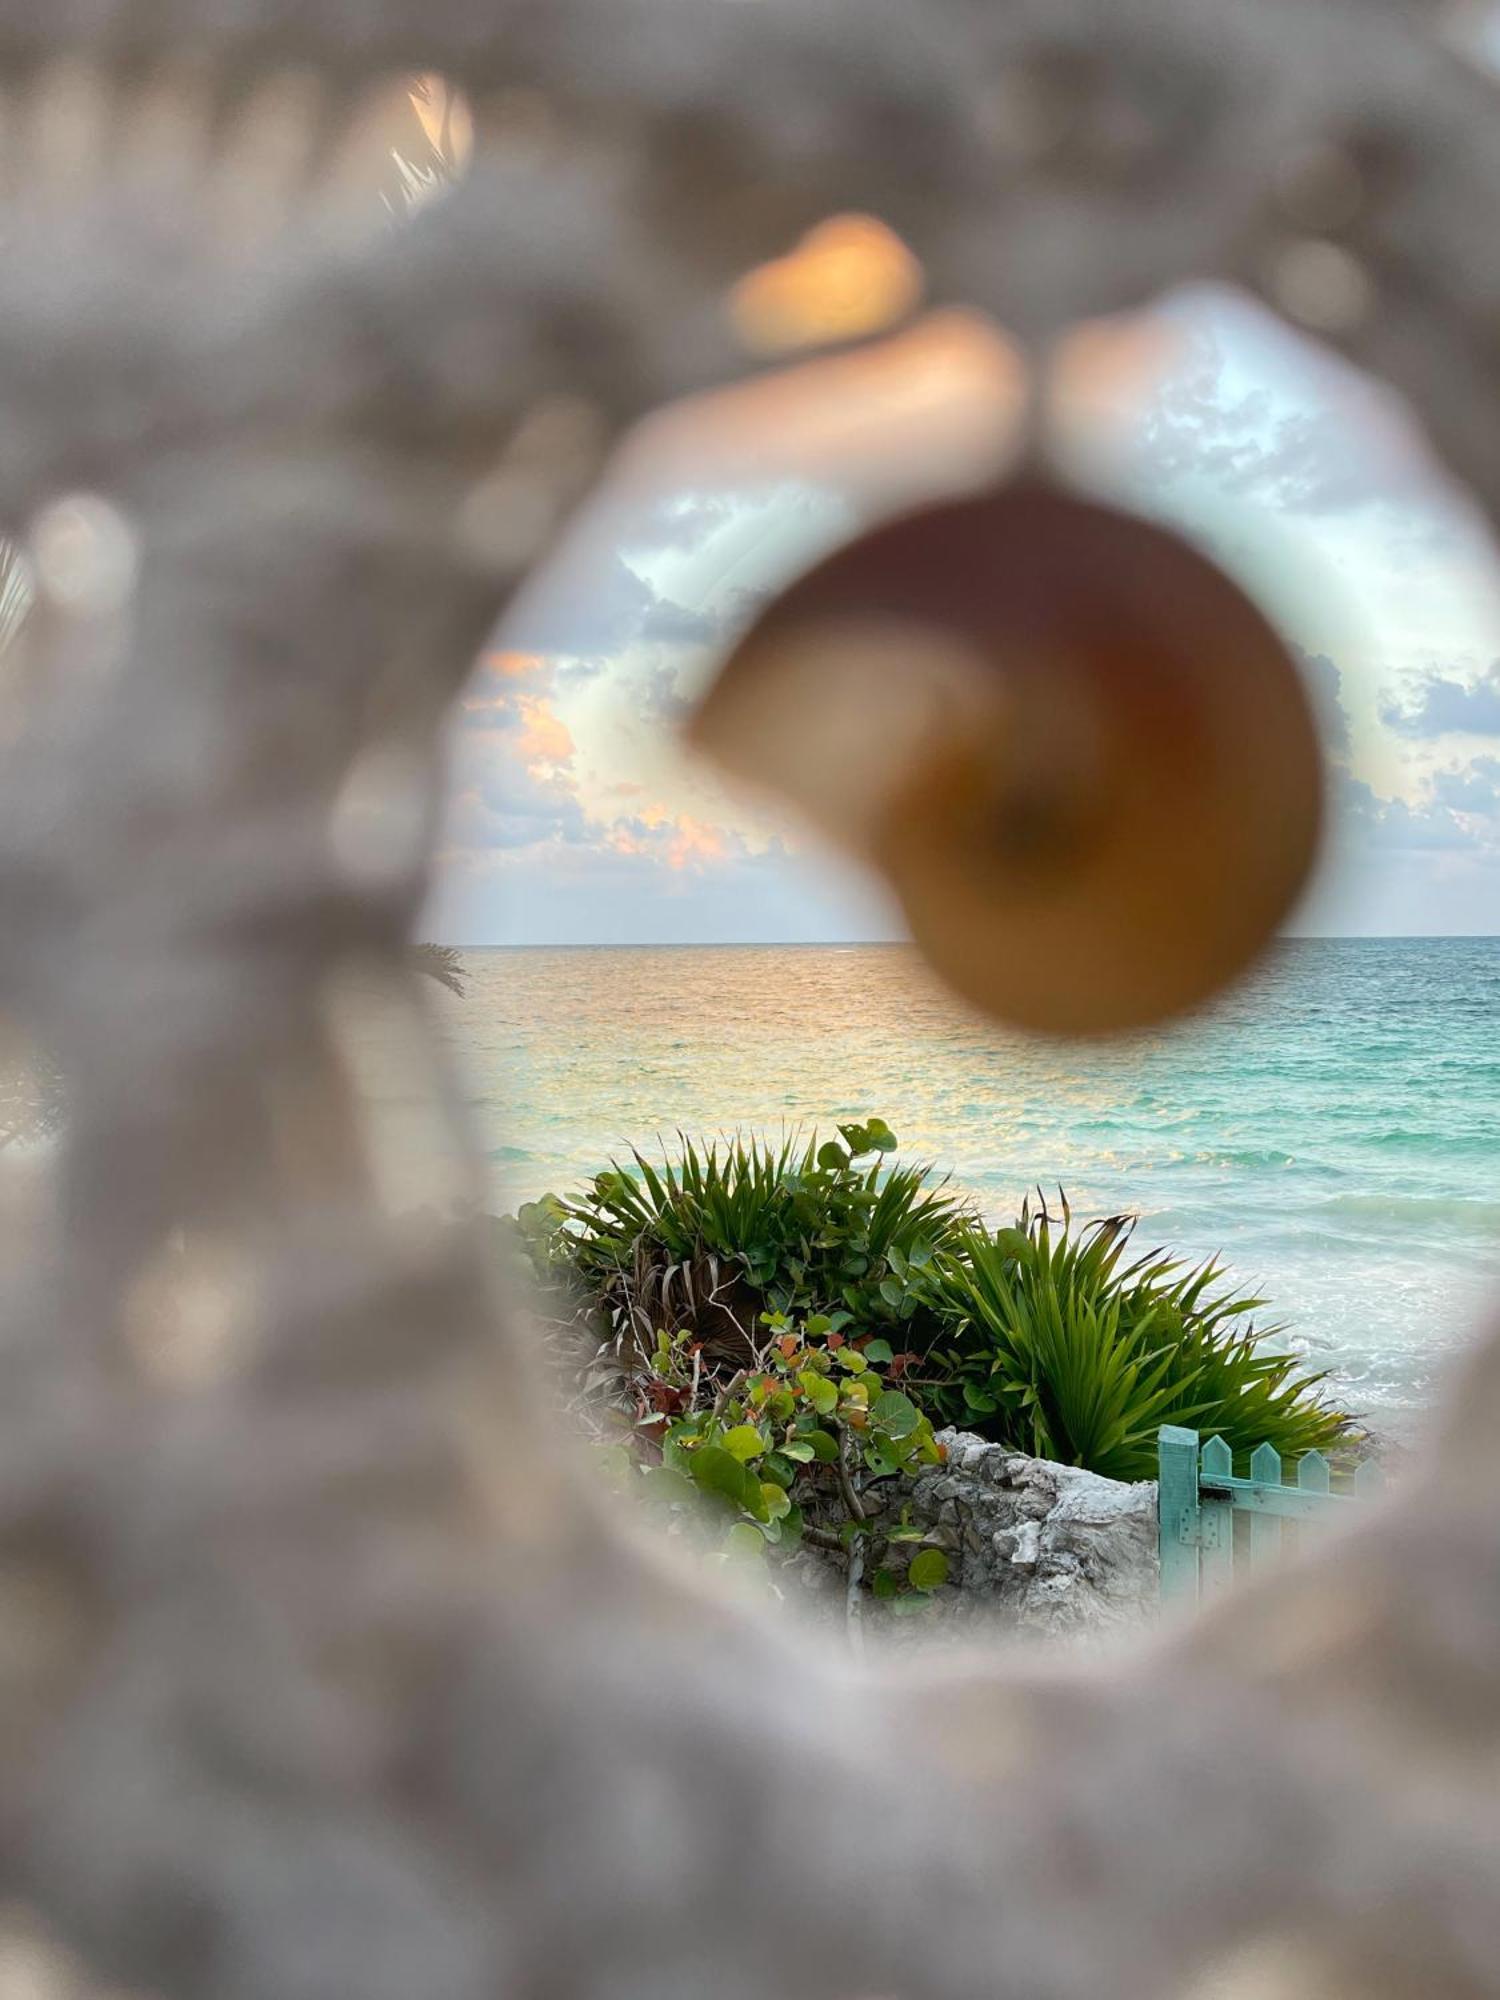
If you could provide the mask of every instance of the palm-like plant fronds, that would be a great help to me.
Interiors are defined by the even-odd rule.
[[[414,969],[461,998],[465,996],[468,974],[459,951],[453,947],[424,942],[409,945],[409,962]]]
[[[886,1167],[882,1152],[895,1140],[880,1126],[880,1154],[868,1165],[835,1143],[787,1136],[776,1142],[741,1136],[705,1144],[682,1136],[676,1153],[653,1160],[636,1148],[560,1205],[578,1280],[607,1309],[619,1337],[649,1344],[658,1330],[690,1329],[716,1352],[737,1356],[754,1343],[761,1311],[836,1314],[853,1329],[900,1331],[902,1345],[925,1344],[937,1327],[923,1323],[922,1288],[916,1279],[965,1214],[956,1198],[918,1166]]]
[[[1338,1445],[1351,1421],[1322,1398],[1322,1376],[1306,1374],[1295,1357],[1270,1347],[1251,1319],[1265,1302],[1230,1290],[1216,1261],[1190,1267],[1158,1250],[1128,1261],[1135,1220],[1117,1215],[1075,1229],[1068,1211],[1054,1219],[1044,1205],[1011,1229],[963,1236],[938,1259],[934,1284],[956,1336],[927,1398],[948,1418],[1034,1455],[1084,1466],[1112,1478],[1139,1479],[1154,1475],[1158,1426],[1174,1422],[1223,1436],[1238,1456],[1267,1441],[1288,1458]]]

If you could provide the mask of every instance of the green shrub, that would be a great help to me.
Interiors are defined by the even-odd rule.
[[[889,1331],[905,1348],[929,1345],[940,1323],[928,1304],[925,1273],[967,1217],[958,1202],[921,1167],[884,1164],[897,1139],[883,1120],[840,1125],[840,1141],[735,1139],[704,1144],[682,1137],[677,1153],[654,1162],[637,1149],[570,1198],[530,1204],[516,1224],[535,1269],[552,1284],[565,1268],[583,1293],[603,1309],[619,1347],[644,1359],[653,1353],[658,1332],[691,1334],[714,1360],[746,1363],[754,1356],[762,1313],[825,1314],[834,1333],[856,1324],[863,1336]]]
[[[944,1461],[927,1415],[886,1374],[895,1357],[882,1339],[848,1340],[818,1314],[799,1325],[778,1314],[765,1314],[753,1362],[721,1382],[703,1372],[700,1351],[687,1336],[660,1334],[648,1369],[638,1381],[640,1408],[634,1427],[635,1451],[624,1454],[616,1468],[625,1481],[693,1523],[707,1513],[725,1553],[790,1553],[806,1538],[823,1546],[850,1548],[865,1532],[867,1490],[877,1482]],[[940,1551],[921,1551],[929,1560],[912,1560],[905,1585],[893,1569],[879,1595],[925,1597],[948,1573]],[[814,1524],[804,1517],[808,1505],[818,1514]]]
[[[1296,1358],[1269,1348],[1250,1318],[1265,1302],[1228,1291],[1216,1262],[1190,1267],[1158,1250],[1128,1259],[1135,1220],[1118,1215],[1075,1228],[1065,1200],[1060,1218],[1025,1205],[1018,1225],[992,1235],[973,1229],[947,1242],[925,1279],[928,1301],[950,1327],[921,1372],[920,1394],[941,1418],[1032,1454],[1127,1480],[1155,1476],[1157,1427],[1172,1422],[1224,1437],[1238,1456],[1268,1441],[1286,1458],[1336,1446],[1349,1430],[1349,1419],[1329,1406],[1318,1391],[1323,1377],[1305,1373]]]
[[[805,1347],[835,1350],[853,1343],[890,1358],[890,1374],[927,1414],[1029,1453],[1127,1480],[1154,1476],[1158,1427],[1173,1422],[1225,1437],[1239,1459],[1266,1441],[1288,1459],[1338,1446],[1352,1428],[1294,1356],[1277,1351],[1253,1320],[1264,1301],[1233,1292],[1216,1262],[1190,1266],[1160,1250],[1132,1254],[1135,1221],[1122,1215],[1076,1226],[1065,1199],[1059,1216],[1026,1203],[1016,1226],[993,1233],[922,1167],[888,1165],[896,1135],[879,1119],[839,1126],[840,1141],[681,1140],[677,1152],[653,1162],[637,1149],[566,1200],[547,1195],[498,1225],[537,1282],[541,1316],[583,1381],[604,1381],[587,1359],[612,1348],[616,1386],[652,1382],[659,1393],[661,1355],[686,1356],[710,1404],[739,1370],[767,1370],[764,1325],[803,1323]],[[650,1404],[657,1415],[702,1416],[669,1401]]]

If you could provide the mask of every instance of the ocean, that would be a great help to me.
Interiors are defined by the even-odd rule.
[[[1500,1307],[1500,939],[1287,941],[1257,976],[1206,1016],[1171,1031],[1099,1047],[1023,1040],[973,1016],[935,984],[911,948],[898,945],[467,950],[468,996],[442,1008],[500,1207],[575,1184],[631,1144],[734,1129],[774,1134],[877,1113],[898,1133],[900,1158],[929,1162],[998,1222],[1012,1219],[1027,1188],[1065,1189],[1076,1214],[1138,1212],[1141,1244],[1162,1243],[1192,1260],[1214,1255],[1270,1302],[1265,1314],[1377,1429],[1399,1437],[1432,1401],[1445,1364],[1476,1328],[1487,1294]]]

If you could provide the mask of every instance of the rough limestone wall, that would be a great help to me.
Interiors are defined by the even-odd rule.
[[[904,1493],[890,1493],[881,1520],[901,1517],[930,1531],[925,1544],[946,1550],[952,1566],[950,1583],[936,1594],[939,1618],[957,1628],[994,1624],[1038,1636],[1098,1635],[1140,1624],[1154,1612],[1158,1597],[1155,1482],[1115,1482],[1082,1469],[1034,1459],[965,1433],[940,1433],[949,1450],[948,1465],[922,1472]],[[916,1545],[888,1544],[876,1558],[893,1566]]]
[[[938,1548],[950,1557],[950,1580],[931,1595],[926,1613],[908,1622],[866,1598],[859,1613],[863,1634],[897,1643],[1016,1637],[1093,1642],[1141,1627],[1157,1614],[1159,1599],[1155,1482],[1123,1483],[1078,1468],[1033,1458],[960,1431],[939,1432],[950,1453],[946,1464],[866,1490],[863,1501],[870,1510],[864,1579],[884,1567],[900,1577],[919,1548]],[[833,1626],[848,1621],[844,1559],[808,1550],[795,1564],[819,1621]],[[922,1529],[921,1541],[888,1538],[894,1528]]]

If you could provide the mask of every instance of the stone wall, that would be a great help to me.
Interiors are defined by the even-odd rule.
[[[882,1566],[901,1572],[920,1547],[941,1547],[951,1560],[950,1582],[933,1595],[932,1610],[906,1628],[914,1638],[938,1625],[955,1630],[992,1624],[1007,1631],[1054,1638],[1093,1639],[1142,1623],[1154,1613],[1158,1600],[1156,1482],[1120,1483],[1080,1469],[1028,1457],[962,1432],[944,1431],[949,1460],[909,1481],[887,1482],[874,1489],[882,1508],[873,1518],[866,1574]],[[903,1524],[926,1530],[921,1541],[888,1541],[887,1530]],[[886,1623],[873,1605],[869,1624]]]

